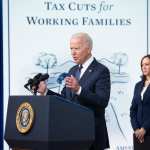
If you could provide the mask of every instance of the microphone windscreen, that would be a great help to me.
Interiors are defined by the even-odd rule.
[[[47,74],[42,74],[39,79],[41,81],[47,80],[49,77],[50,76],[46,73]]]
[[[27,87],[28,86],[33,84],[33,79],[29,79],[28,81],[24,86],[26,89]]]
[[[33,80],[39,80],[42,75],[43,74],[39,73],[33,77]]]
[[[29,79],[28,82],[28,84],[32,84],[33,80],[34,79]]]

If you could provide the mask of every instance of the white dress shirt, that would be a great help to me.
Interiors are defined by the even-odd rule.
[[[94,57],[92,55],[87,61],[82,64],[82,70],[81,68],[80,79],[82,77],[84,73],[87,69],[94,59]]]
[[[143,97],[146,90],[148,86],[144,86],[141,93],[141,99],[143,102]]]

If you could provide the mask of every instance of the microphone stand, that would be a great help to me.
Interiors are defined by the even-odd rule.
[[[33,95],[36,96],[37,94],[37,89],[35,87],[34,92],[32,90]]]
[[[24,87],[34,95],[36,95],[37,91],[35,88],[34,92],[26,86]]]

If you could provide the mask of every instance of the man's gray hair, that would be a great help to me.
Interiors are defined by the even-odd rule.
[[[92,50],[93,46],[93,40],[92,39],[88,34],[83,32],[78,32],[80,33],[76,33],[71,36],[71,40],[73,38],[83,38],[87,43],[89,48]]]

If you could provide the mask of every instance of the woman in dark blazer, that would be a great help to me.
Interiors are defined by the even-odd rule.
[[[134,135],[136,138],[140,143],[143,143],[146,136],[150,135],[150,55],[147,55],[143,57],[141,61],[142,79],[142,80],[138,82],[135,86],[133,99],[132,102],[130,109],[130,112],[131,124],[134,131]]]

